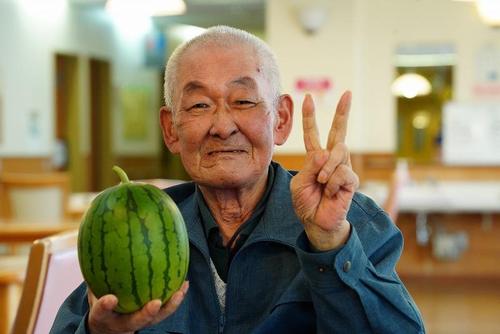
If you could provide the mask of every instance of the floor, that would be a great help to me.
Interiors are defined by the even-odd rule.
[[[450,282],[430,283],[421,280],[417,282],[405,282],[420,310],[424,319],[427,333],[432,334],[493,334],[500,333],[500,284],[497,282],[466,282],[456,283]]]
[[[480,215],[433,215],[429,217],[429,227],[431,231],[443,230],[452,232],[457,231],[466,231],[468,238],[468,248],[458,259],[451,261],[438,260],[432,253],[432,245],[420,246],[416,244],[415,225],[415,216],[402,215],[397,223],[405,238],[405,247],[397,268],[398,272],[420,308],[428,334],[500,334],[500,215],[494,215],[486,224],[484,217]]]

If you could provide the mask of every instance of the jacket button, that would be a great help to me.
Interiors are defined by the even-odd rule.
[[[347,273],[348,272],[350,271],[352,265],[350,261],[346,261],[343,265],[343,271]]]

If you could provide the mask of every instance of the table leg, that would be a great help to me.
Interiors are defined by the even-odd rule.
[[[489,231],[492,229],[493,223],[493,214],[489,212],[486,212],[482,214],[481,228],[485,231]]]
[[[416,234],[417,244],[421,246],[425,246],[428,245],[430,239],[430,235],[428,226],[427,222],[428,220],[427,213],[425,212],[418,212],[416,216]]]
[[[0,334],[6,334],[10,333],[11,326],[13,325],[14,320],[17,310],[18,304],[20,300],[22,289],[22,283],[19,279],[17,273],[12,274],[3,272],[4,273],[0,273]]]

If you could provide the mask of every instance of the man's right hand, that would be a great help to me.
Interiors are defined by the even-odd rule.
[[[151,326],[161,321],[174,313],[182,302],[186,295],[189,287],[189,282],[185,281],[179,290],[175,292],[169,300],[162,306],[160,300],[154,300],[147,303],[138,311],[128,314],[121,314],[113,311],[118,303],[117,297],[113,295],[105,295],[98,299],[95,296],[89,289],[88,292],[88,300],[90,309],[88,320],[88,329],[91,334],[112,334],[117,333],[124,334],[133,333],[146,327]]]

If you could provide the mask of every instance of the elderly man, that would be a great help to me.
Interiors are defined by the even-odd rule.
[[[171,152],[180,155],[183,164],[193,181],[166,190],[178,205],[185,219],[190,239],[190,264],[187,281],[164,306],[158,300],[152,301],[135,313],[123,315],[113,312],[118,300],[111,294],[97,300],[83,283],[68,299],[62,307],[55,322],[52,333],[249,333],[423,333],[424,329],[418,310],[394,270],[402,247],[401,234],[383,211],[369,199],[357,193],[358,179],[352,169],[345,141],[351,94],[344,93],[338,105],[325,149],[320,146],[312,98],[307,94],[302,106],[304,141],[307,153],[304,169],[294,175],[271,161],[274,145],[284,144],[292,128],[293,104],[291,96],[280,94],[278,69],[273,55],[265,43],[245,32],[227,27],[214,27],[178,48],[168,62],[165,77],[165,105],[159,113],[165,143]]]

